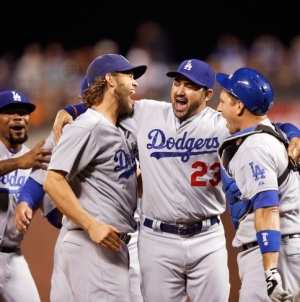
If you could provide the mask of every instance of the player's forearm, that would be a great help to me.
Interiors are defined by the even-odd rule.
[[[255,212],[255,228],[257,232],[263,230],[267,229],[276,230],[280,231],[279,211],[279,210],[278,206],[269,206],[271,207],[266,207],[257,209]]]
[[[75,195],[63,174],[56,171],[49,170],[47,173],[44,184],[44,190],[50,197],[57,207],[61,212],[63,214],[71,220],[77,225],[85,230],[89,229],[90,225],[95,223],[95,221],[91,215],[81,206],[77,199]]]
[[[17,158],[13,158],[5,160],[1,160],[0,163],[0,176],[6,175],[7,174],[20,168],[22,168],[22,159],[19,157],[15,157]]]
[[[264,270],[266,270],[272,268],[276,268],[278,264],[278,262],[279,252],[271,252],[273,253],[268,253],[262,254],[263,264]]]
[[[255,228],[257,233],[259,245],[262,253],[264,270],[272,268],[277,267],[279,253],[280,243],[280,231],[279,210],[277,205],[272,207],[260,208],[255,211]]]

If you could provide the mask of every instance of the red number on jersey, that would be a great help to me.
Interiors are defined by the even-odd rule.
[[[192,168],[197,169],[191,176],[191,186],[207,186],[208,181],[211,186],[217,186],[221,180],[220,163],[217,162],[208,167],[206,163],[198,161],[197,160],[194,164],[193,162]],[[206,180],[202,177],[209,173],[211,175],[210,179]]]

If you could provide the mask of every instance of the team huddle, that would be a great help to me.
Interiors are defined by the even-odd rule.
[[[134,101],[130,98],[138,89],[138,80],[148,70],[146,65],[134,66],[123,56],[116,54],[105,54],[94,59],[90,64],[82,81],[79,104],[67,106],[58,112],[51,133],[31,150],[25,146],[31,113],[36,107],[23,92],[17,91],[0,92],[0,144],[1,202],[0,295],[3,301],[39,302],[40,298],[34,281],[20,247],[34,214],[38,208],[53,226],[60,229],[55,246],[50,298],[51,302],[77,301],[168,302],[224,302],[229,301],[230,289],[228,259],[224,226],[220,217],[228,206],[235,234],[232,247],[240,248],[237,259],[241,284],[238,301],[300,301],[300,182],[297,165],[300,160],[300,130],[292,124],[269,120],[267,115],[274,102],[274,91],[268,80],[256,70],[245,67],[238,69],[232,74],[215,73],[207,63],[197,59],[189,59],[182,62],[177,69],[165,74],[173,81],[168,102],[148,99]],[[216,82],[221,87],[217,110],[208,106]]]

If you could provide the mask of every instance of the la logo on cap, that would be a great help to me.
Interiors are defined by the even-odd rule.
[[[192,67],[191,61],[188,61],[186,65],[184,67],[185,70],[189,70],[190,71]]]
[[[15,101],[21,101],[21,97],[17,92],[13,91],[12,90],[13,98]]]

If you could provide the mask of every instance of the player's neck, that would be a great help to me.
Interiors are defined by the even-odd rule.
[[[117,119],[113,113],[112,112],[112,111],[107,108],[102,108],[102,106],[92,106],[91,108],[93,109],[102,115],[109,121],[114,125],[116,125],[117,121]]]
[[[268,118],[267,115],[259,116],[251,115],[253,116],[247,116],[249,117],[245,118],[242,117],[239,129],[242,130],[250,127],[253,126],[257,125],[267,118]]]

